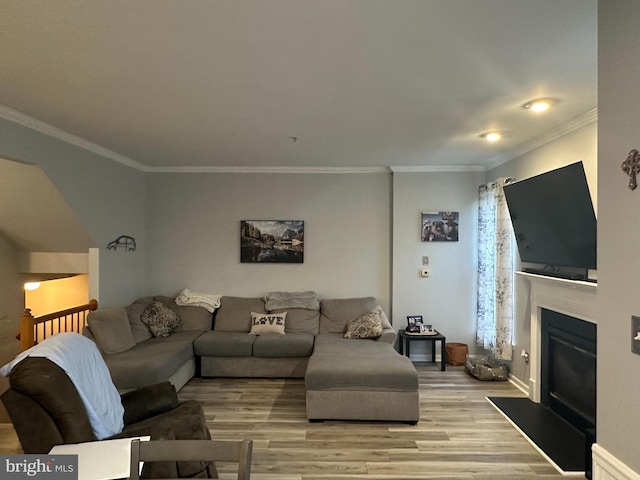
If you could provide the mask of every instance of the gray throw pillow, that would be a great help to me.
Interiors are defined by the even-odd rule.
[[[378,310],[372,310],[349,322],[348,323],[343,337],[347,339],[368,339],[381,337],[382,331],[382,321],[380,313]]]
[[[181,325],[182,321],[178,314],[172,310],[163,303],[155,300],[141,315],[141,320],[149,329],[155,337],[169,337],[177,327]]]
[[[95,339],[98,348],[105,354],[117,354],[128,350],[134,347],[136,343],[132,333],[127,312],[124,308],[101,308],[89,313],[87,320],[89,328]]]

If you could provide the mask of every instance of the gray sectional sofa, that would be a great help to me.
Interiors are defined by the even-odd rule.
[[[95,340],[101,350],[118,389],[123,391],[169,379],[178,390],[197,372],[203,377],[261,377],[305,379],[307,418],[311,420],[327,420],[331,419],[400,421],[414,423],[419,420],[418,376],[413,364],[394,350],[396,334],[375,298],[325,299],[315,302],[299,304],[292,300],[290,308],[270,308],[278,305],[264,299],[223,296],[218,309],[212,314],[200,307],[178,306],[170,297],[145,297],[125,308],[99,309],[89,315],[85,335]],[[155,300],[163,303],[182,318],[182,325],[166,338],[154,337],[141,319],[143,313]],[[349,322],[377,309],[381,314],[383,331],[374,339],[348,339],[343,336]],[[251,334],[252,315],[272,320],[286,313],[283,333]]]

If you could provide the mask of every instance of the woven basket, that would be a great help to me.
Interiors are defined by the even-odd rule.
[[[467,344],[461,343],[452,342],[452,343],[445,343],[446,357],[446,363],[455,366],[464,365],[468,354],[468,348]]]

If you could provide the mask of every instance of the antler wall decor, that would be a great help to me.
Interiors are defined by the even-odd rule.
[[[637,176],[640,172],[640,154],[636,149],[632,149],[629,153],[625,161],[622,163],[621,168],[630,178],[629,179],[628,188],[634,191],[637,187]]]

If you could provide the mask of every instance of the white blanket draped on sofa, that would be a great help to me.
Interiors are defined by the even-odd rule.
[[[209,294],[201,292],[195,292],[185,288],[175,299],[176,304],[180,306],[198,306],[204,308],[211,313],[216,309],[220,307],[220,301],[221,295]]]

